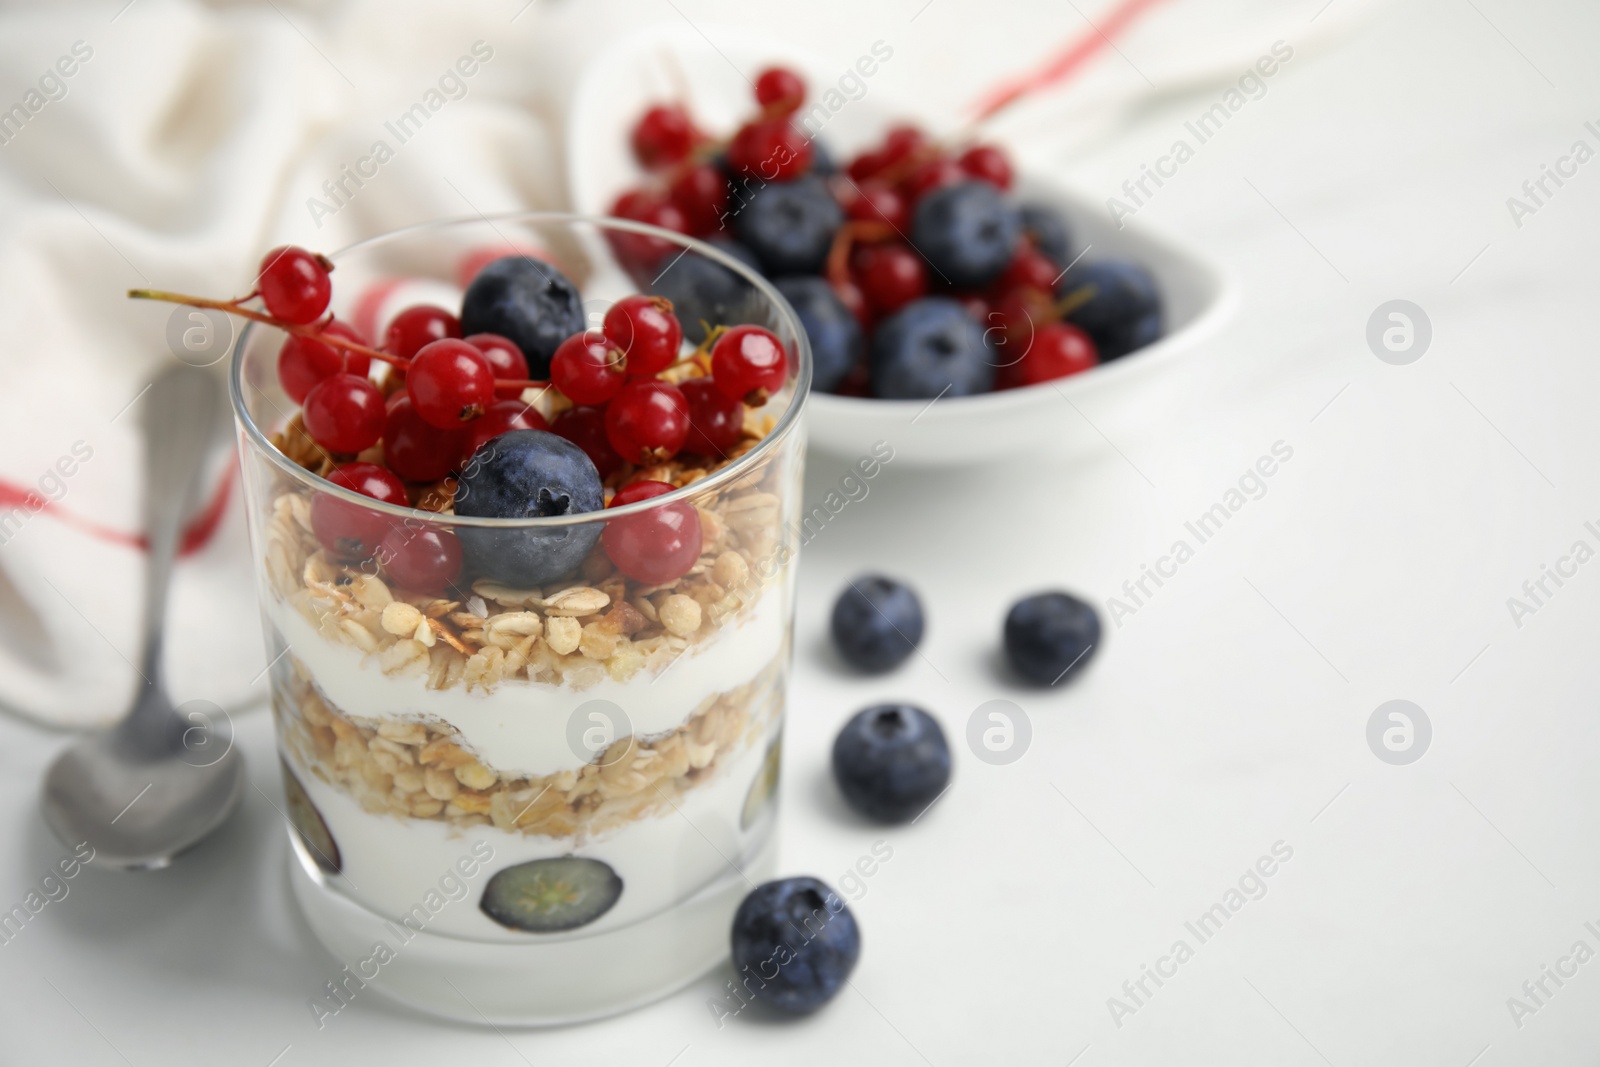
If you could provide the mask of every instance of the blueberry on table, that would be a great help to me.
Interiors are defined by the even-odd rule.
[[[965,396],[990,391],[994,384],[997,360],[983,325],[973,319],[957,301],[943,297],[928,297],[913,302],[879,325],[874,335],[869,364],[869,376],[873,395],[885,399],[924,399]]]
[[[833,773],[840,790],[852,808],[871,819],[888,823],[903,822],[919,815],[945,790],[950,778],[952,756],[939,723],[921,709],[900,703],[868,707],[851,718],[836,737],[832,752]]]
[[[532,379],[547,379],[551,356],[562,341],[585,328],[586,321],[579,292],[572,282],[552,264],[526,256],[511,256],[492,261],[475,276],[464,295],[461,318],[462,336],[489,333],[504,337],[516,344],[526,359]]]
[[[1034,248],[1060,267],[1065,267],[1071,260],[1070,251],[1071,247],[1070,230],[1064,217],[1052,208],[1039,204],[1023,203],[1019,209],[1022,231],[1032,240]]]
[[[860,957],[861,937],[855,918],[842,898],[823,882],[812,877],[795,877],[767,882],[750,891],[735,914],[731,930],[732,962],[741,975],[741,983],[760,999],[780,1009],[798,1015],[816,1011],[841,989]]]
[[[881,673],[896,667],[910,656],[921,641],[924,631],[924,616],[919,599],[909,586],[882,575],[863,575],[851,581],[836,600],[831,617],[831,634],[839,654],[855,668],[870,673]]]
[[[608,864],[591,858],[570,856],[527,861],[500,870],[487,881],[480,902],[480,911],[496,922],[510,929],[532,933],[554,933],[572,930],[596,921],[613,907],[623,892],[623,881]]]
[[[698,345],[706,338],[707,326],[748,322],[755,310],[755,290],[749,282],[722,265],[702,255],[691,252],[669,260],[649,286],[651,294],[664,297],[672,302],[675,315],[682,326],[684,338],[694,345]],[[713,245],[757,270],[752,253],[731,241],[712,241]]]
[[[911,243],[935,269],[936,277],[956,287],[980,287],[996,279],[1011,262],[1021,235],[1021,225],[1018,213],[991,183],[981,181],[966,181],[940,188],[925,195],[916,205],[912,221]]]
[[[1063,301],[1075,305],[1067,314],[1067,320],[1085,330],[1094,341],[1102,362],[1118,358],[1159,339],[1163,330],[1163,307],[1160,294],[1150,273],[1142,266],[1130,262],[1109,260],[1078,264],[1066,273],[1056,290]]]
[[[1003,638],[1007,658],[1016,671],[1030,682],[1048,686],[1078,675],[1087,665],[1101,636],[1100,620],[1093,606],[1065,592],[1045,592],[1024,598],[1012,606],[1004,621]]]
[[[825,279],[811,275],[797,275],[776,279],[773,284],[795,310],[808,337],[813,357],[812,389],[824,392],[833,392],[861,360],[865,350],[865,340],[859,322],[840,300]]]
[[[513,430],[488,440],[463,464],[455,495],[455,513],[462,516],[502,518],[548,517],[600,511],[605,507],[601,480],[594,464],[580,447],[555,434],[538,430]],[[498,528],[463,526],[458,530],[471,571],[515,586],[538,585],[564,576],[579,567],[601,534],[601,522],[550,527]]]
[[[843,212],[821,177],[810,176],[784,183],[770,183],[756,188],[734,218],[736,236],[756,255],[766,273],[773,276],[792,274],[817,274],[822,271],[836,232],[843,222]]]

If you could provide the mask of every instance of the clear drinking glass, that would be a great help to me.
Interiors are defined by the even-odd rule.
[[[685,237],[627,222],[534,214],[422,225],[364,242],[334,256],[334,311],[344,322],[376,321],[417,300],[458,309],[462,280],[489,259],[537,250],[578,285],[593,326],[613,300],[639,290],[678,293],[687,333],[701,334],[691,315],[771,329],[794,355],[787,386],[746,419],[746,436],[720,466],[687,458],[647,473],[680,486],[672,493],[600,512],[521,520],[462,517],[430,510],[450,487],[412,488],[422,507],[384,505],[319,478],[334,462],[299,432],[275,370],[282,332],[254,326],[242,336],[231,375],[292,844],[291,884],[312,929],[343,966],[313,1000],[331,1014],[366,985],[428,1012],[475,1021],[558,1024],[624,1010],[682,986],[726,957],[731,916],[748,885],[770,873],[776,845],[776,790],[791,635],[809,348],[797,318],[772,288],[742,264]],[[620,573],[607,548],[675,529],[691,555],[696,524],[701,549],[687,575],[655,586]],[[497,578],[496,565],[534,540],[577,543],[578,566],[567,577],[529,586]],[[408,589],[405,561],[449,541],[464,549],[463,573],[447,589]],[[631,279],[614,254],[635,255],[651,241],[671,244],[659,273]],[[383,546],[371,559],[350,560],[323,543],[333,531],[358,531]],[[724,287],[712,305],[684,306],[710,274]]]

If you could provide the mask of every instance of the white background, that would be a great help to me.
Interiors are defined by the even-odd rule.
[[[1233,323],[1194,357],[1192,387],[1180,415],[1088,457],[1033,455],[984,471],[920,473],[893,466],[805,552],[785,764],[782,870],[834,880],[880,837],[894,850],[855,907],[866,943],[851,989],[815,1017],[789,1023],[752,1010],[718,1028],[708,1007],[726,972],[630,1016],[574,1029],[502,1032],[428,1022],[365,996],[318,1031],[305,1003],[337,969],[289,907],[275,755],[264,710],[236,717],[254,786],[230,828],[164,873],[125,875],[90,869],[0,953],[0,1062],[96,1064],[584,1063],[681,1065],[747,1062],[1157,1064],[1579,1064],[1600,1054],[1600,962],[1590,962],[1518,1029],[1506,1000],[1600,923],[1600,790],[1594,782],[1600,563],[1588,564],[1518,629],[1505,601],[1568,548],[1600,514],[1594,325],[1600,162],[1590,163],[1519,229],[1504,202],[1600,121],[1593,61],[1600,11],[1581,3],[1425,0],[1387,8],[1338,49],[1293,63],[1139,215],[1207,250],[1238,279],[1244,303]],[[846,64],[877,36],[896,41],[898,86],[955,104],[1084,25],[1068,6],[897,0],[827,20],[786,6],[767,21]],[[1295,453],[1254,500],[1135,616],[1110,631],[1087,676],[1059,692],[1018,689],[996,671],[999,618],[1018,594],[1062,585],[1103,603],[1280,439]],[[874,829],[843,810],[825,772],[833,732],[856,708],[888,696],[916,699],[942,719],[956,751],[954,787],[915,827]],[[869,567],[904,576],[921,591],[930,619],[923,655],[886,680],[846,676],[824,644],[826,613],[840,583]],[[0,722],[0,905],[10,907],[67,851],[40,822],[39,774],[64,738]],[[1113,193],[1214,98],[1201,94],[1147,109],[1134,126],[1076,152],[1031,126],[1025,157],[1096,200]],[[1294,858],[1135,1015],[1114,1026],[1106,1003],[1280,839]],[[1033,721],[1033,748],[1008,768],[979,763],[962,741],[967,715],[996,696],[1018,701]],[[1433,720],[1433,747],[1413,766],[1380,763],[1363,737],[1372,709],[1394,697],[1416,701]],[[1395,297],[1416,301],[1432,319],[1433,346],[1410,367],[1381,364],[1363,340],[1372,309]],[[738,7],[665,0],[659,17],[735,21]],[[807,494],[820,499],[838,464],[815,456]],[[1322,1],[1294,2],[1309,23]]]

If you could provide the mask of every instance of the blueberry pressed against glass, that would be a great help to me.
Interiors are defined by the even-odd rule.
[[[860,956],[861,936],[853,915],[842,898],[822,881],[809,877],[796,877],[767,882],[752,890],[736,912],[731,929],[732,961],[744,985],[762,1000],[792,1014],[807,1014],[818,1009],[836,994],[851,974]]]
[[[939,723],[921,709],[909,705],[891,704],[867,708],[853,716],[839,732],[832,750],[833,775],[844,797],[855,810],[868,817],[883,822],[901,822],[916,817],[930,805],[948,785],[951,771],[951,755]]]
[[[842,211],[821,177],[810,176],[789,182],[766,184],[754,190],[734,220],[736,235],[756,255],[767,275],[820,274],[836,233],[843,221]]]
[[[340,851],[324,819],[300,782],[287,763],[283,761],[282,768],[289,819],[303,845],[318,868],[328,874],[337,874],[341,871],[342,861]]]
[[[997,361],[985,330],[957,301],[942,297],[927,297],[909,304],[879,326],[873,338],[869,370],[873,394],[883,399],[924,399],[965,396],[989,391],[993,387]]]
[[[1124,261],[1100,261],[1079,264],[1066,273],[1057,287],[1058,296],[1076,305],[1067,313],[1067,320],[1086,331],[1094,341],[1102,362],[1118,358],[1159,339],[1163,330],[1163,307],[1160,294],[1150,273],[1140,265]]]
[[[594,922],[613,907],[623,892],[623,881],[609,865],[595,859],[571,856],[523,862],[500,870],[485,884],[479,909],[492,920],[507,928],[532,933],[554,933],[572,930]]]
[[[455,496],[455,514],[474,517],[519,518],[546,517],[600,511],[605,506],[601,480],[593,462],[577,445],[552,433],[536,430],[516,430],[499,435],[482,445],[463,465]],[[578,568],[600,535],[601,523],[543,528],[498,529],[464,526],[459,529],[469,567],[474,573],[512,584],[535,585],[561,577]]]
[[[993,185],[983,181],[967,181],[937,189],[921,198],[914,211],[911,238],[913,246],[929,261],[939,279],[959,287],[980,287],[1000,276],[1012,259],[1022,231],[1018,214]]]
[[[832,393],[861,360],[865,350],[865,340],[859,323],[838,298],[826,280],[817,276],[797,275],[777,279],[774,284],[782,296],[792,305],[806,332],[813,355],[812,389]]]
[[[1047,686],[1076,677],[1088,664],[1101,636],[1100,620],[1093,606],[1065,592],[1045,592],[1021,599],[1009,610],[1004,623],[1003,637],[1007,658],[1016,671],[1029,681]]]
[[[586,322],[580,294],[572,282],[553,265],[527,256],[513,256],[495,260],[482,269],[467,288],[462,304],[461,329],[464,336],[491,332],[515,343],[525,358],[532,378],[546,379],[552,354],[562,341],[585,328]]]
[[[836,600],[831,617],[831,631],[834,643],[841,656],[856,669],[871,673],[880,673],[896,667],[911,655],[921,640],[924,630],[924,614],[915,592],[904,584],[882,575],[863,575],[851,581]]]

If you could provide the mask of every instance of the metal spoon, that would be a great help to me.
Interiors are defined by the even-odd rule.
[[[68,846],[88,841],[100,863],[119,868],[161,868],[216,829],[236,807],[244,786],[243,759],[232,747],[231,728],[225,740],[214,736],[213,725],[202,711],[183,716],[171,703],[162,680],[162,641],[169,582],[184,519],[194,510],[201,466],[213,437],[220,408],[219,388],[210,375],[191,367],[179,367],[154,380],[144,400],[149,581],[144,616],[143,683],[131,712],[118,726],[75,743],[58,757],[45,776],[42,799],[46,820]]]

